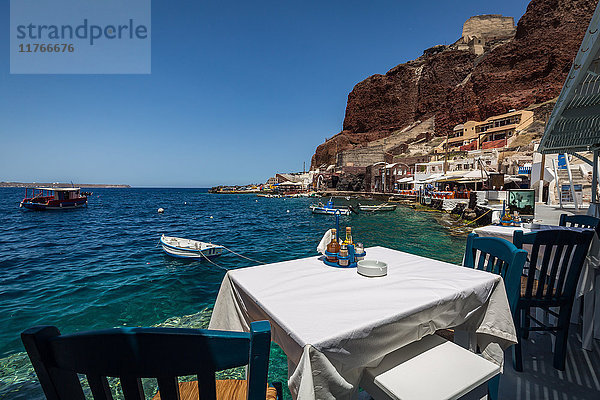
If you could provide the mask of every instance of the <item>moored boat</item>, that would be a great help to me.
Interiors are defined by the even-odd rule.
[[[321,202],[317,205],[313,205],[308,206],[313,214],[326,214],[337,215],[335,214],[342,215],[350,215],[351,211],[349,208],[335,208],[331,199],[324,206]]]
[[[359,204],[359,209],[362,211],[372,212],[381,211],[392,211],[396,210],[397,206],[398,205],[385,203],[384,204],[376,205],[367,205]]]
[[[164,252],[171,256],[181,258],[192,258],[201,259],[207,257],[213,257],[221,255],[225,247],[209,243],[189,239],[166,236],[163,234],[160,240],[161,245]]]
[[[87,196],[80,194],[80,188],[52,188],[40,187],[38,188],[33,188],[31,197],[28,197],[28,189],[26,188],[25,198],[20,202],[20,207],[35,210],[63,210],[83,207],[87,205]]]

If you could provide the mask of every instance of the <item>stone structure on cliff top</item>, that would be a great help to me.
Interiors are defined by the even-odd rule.
[[[493,14],[495,15],[480,15],[469,18],[463,25],[462,36],[455,44],[456,49],[466,51],[470,51],[477,55],[481,55],[490,50],[494,44],[499,44],[506,40],[514,38],[516,31],[513,17],[505,17],[501,15]]]
[[[408,149],[421,144],[425,152],[429,143],[433,146],[438,145],[455,126],[468,120],[482,121],[491,116],[545,102],[558,96],[576,52],[596,6],[597,0],[532,0],[515,28],[511,17],[492,15],[471,17],[463,26],[463,36],[451,46],[440,45],[424,51],[423,55],[415,60],[394,67],[384,75],[374,75],[357,84],[349,95],[342,131],[317,147],[312,160],[312,169],[325,164],[335,164],[340,153],[343,160],[361,160],[360,155],[368,154],[374,149],[363,149],[383,144],[385,148],[385,157],[401,154]],[[361,163],[368,163],[368,157],[363,157]],[[356,150],[362,154],[351,155]]]

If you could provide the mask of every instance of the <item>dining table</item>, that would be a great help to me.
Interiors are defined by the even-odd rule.
[[[383,247],[368,247],[366,258],[388,263],[387,276],[367,277],[358,274],[356,268],[338,268],[325,265],[322,255],[239,269],[229,270],[221,283],[209,325],[210,329],[247,332],[252,321],[267,320],[271,323],[272,338],[286,354],[288,361],[288,386],[294,399],[351,399],[357,396],[360,379],[365,368],[377,366],[384,356],[441,329],[453,328],[468,335],[472,339],[471,348],[479,350],[482,356],[502,366],[504,358],[504,350],[518,342],[503,280],[499,275]]]
[[[582,348],[591,352],[593,344],[593,339],[600,339],[600,239],[596,233],[592,241],[578,281],[578,285],[576,291],[576,296],[571,317],[571,323],[578,323],[581,313],[582,329]],[[515,231],[519,230],[528,233],[549,229],[579,231],[585,230],[589,228],[559,226],[553,225],[540,224],[534,227],[491,225],[476,228],[472,231],[480,236],[494,237],[503,238],[513,243],[513,236]],[[525,244],[524,249],[530,252],[532,247]],[[582,304],[583,302],[583,309],[580,313]]]

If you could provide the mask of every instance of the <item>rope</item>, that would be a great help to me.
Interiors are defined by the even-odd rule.
[[[232,253],[240,257],[250,261],[258,263],[264,265],[268,264],[251,258],[242,255],[224,246],[220,246]]]
[[[480,216],[473,220],[468,222],[467,223],[455,228],[461,228],[471,224],[475,222],[492,211],[494,211],[491,209],[489,210]]]
[[[201,250],[199,250],[200,256],[201,254],[204,258],[206,260],[210,263],[221,269],[226,270],[224,271],[229,271],[229,269],[218,264],[209,259]]]

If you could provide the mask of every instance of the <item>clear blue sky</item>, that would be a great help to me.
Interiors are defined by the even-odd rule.
[[[152,75],[9,75],[9,1],[0,4],[0,133],[0,181],[68,181],[92,183],[123,183],[139,186],[205,187],[220,184],[240,184],[264,181],[276,172],[301,171],[304,160],[308,169],[315,146],[341,130],[347,96],[355,84],[372,74],[383,73],[398,64],[420,56],[423,50],[437,44],[450,44],[460,37],[463,22],[472,15],[494,13],[520,18],[529,2],[522,0],[466,1],[259,1],[152,1]]]

